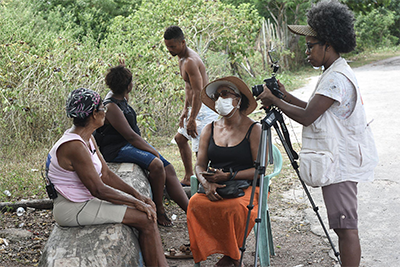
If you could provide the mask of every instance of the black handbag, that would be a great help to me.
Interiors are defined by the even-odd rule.
[[[226,186],[222,188],[217,188],[217,193],[223,198],[227,198],[225,199],[231,198],[235,198],[245,196],[244,189],[246,189],[250,186],[251,182],[252,181],[246,180],[230,180],[219,184],[225,184]],[[205,193],[204,187],[200,184],[199,183],[198,193]]]

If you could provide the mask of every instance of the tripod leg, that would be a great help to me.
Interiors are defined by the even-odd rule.
[[[271,137],[271,129],[267,127],[266,132],[266,138],[263,136],[266,140],[266,143],[264,140],[260,143],[263,145],[263,150],[260,159],[260,166],[265,166],[259,169],[260,173],[259,188],[260,188],[259,192],[258,209],[258,215],[256,221],[255,229],[257,229],[256,234],[256,244],[255,251],[254,266],[257,266],[257,262],[259,249],[259,245],[260,235],[262,231],[266,231],[265,226],[265,216],[262,216],[263,212],[264,201],[268,201],[263,199],[264,185],[265,170],[266,168],[265,163],[267,160],[266,149],[272,154]],[[269,256],[269,249],[267,245],[268,254]],[[261,220],[264,219],[264,222]],[[268,183],[267,186],[268,188]]]
[[[250,220],[251,212],[253,208],[254,197],[257,184],[258,177],[260,177],[259,203],[258,216],[255,221],[256,221],[255,229],[260,229],[259,225],[261,221],[260,215],[261,215],[260,211],[260,207],[262,202],[263,186],[264,179],[266,158],[268,143],[271,139],[270,128],[263,124],[259,147],[257,157],[255,164],[256,169],[254,175],[252,186],[252,190],[249,205],[247,206],[248,210],[248,214],[246,224],[244,237],[242,247],[240,248],[241,252],[240,265],[242,265],[244,252],[246,248],[246,238],[247,238],[246,234],[248,233]],[[258,236],[260,231],[257,231],[256,243],[255,262],[255,266],[257,266],[258,246]]]

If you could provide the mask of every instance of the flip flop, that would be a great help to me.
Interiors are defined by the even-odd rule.
[[[166,227],[172,227],[174,225],[172,221],[170,220],[166,214],[167,213],[163,213],[157,212],[157,216],[160,217],[164,217],[166,219],[167,223],[160,223],[158,220],[157,218],[157,221],[158,225]]]
[[[184,187],[190,187],[192,185],[188,185],[184,184],[181,182],[181,186]]]

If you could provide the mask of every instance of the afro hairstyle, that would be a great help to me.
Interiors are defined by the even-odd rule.
[[[117,66],[109,69],[107,74],[105,78],[105,82],[108,87],[110,88],[113,93],[118,94],[123,94],[127,89],[129,85],[132,81],[132,74],[130,70],[123,65],[119,65]]]
[[[318,3],[309,10],[307,14],[307,22],[317,33],[317,39],[321,41],[329,43],[338,53],[347,53],[353,51],[356,46],[356,37],[354,27],[354,16],[351,10],[346,5],[342,4],[336,0],[331,0],[329,1],[322,1]]]

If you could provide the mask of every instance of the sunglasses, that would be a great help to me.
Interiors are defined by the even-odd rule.
[[[232,92],[228,90],[223,90],[219,92],[216,92],[210,96],[211,99],[215,101],[221,96],[223,98],[227,98],[229,94],[230,95],[233,95],[237,97],[240,97],[240,95],[236,93]]]
[[[312,43],[308,43],[307,41],[306,46],[306,51],[309,53],[311,53],[311,51],[314,45],[322,45],[326,43],[321,41],[320,41],[318,42]]]

